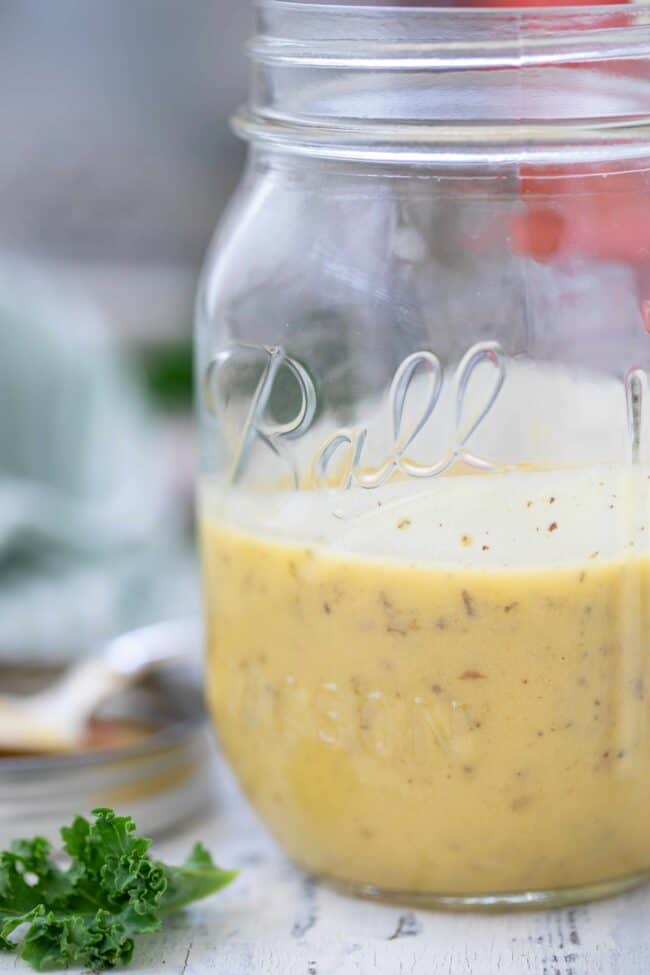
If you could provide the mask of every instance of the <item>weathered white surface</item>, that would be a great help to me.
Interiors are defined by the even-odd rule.
[[[335,893],[308,878],[287,863],[234,790],[224,770],[212,816],[188,828],[183,835],[157,845],[156,852],[168,860],[181,860],[193,841],[200,838],[209,845],[222,865],[241,867],[241,876],[231,888],[172,921],[161,935],[140,941],[133,964],[128,970],[134,975],[374,975],[619,975],[647,975],[650,971],[650,888],[599,904],[566,910],[502,916],[447,915],[364,902]],[[0,955],[0,975],[28,970],[12,957]]]

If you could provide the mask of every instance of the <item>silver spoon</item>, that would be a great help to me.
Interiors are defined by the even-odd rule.
[[[52,686],[31,695],[16,695],[0,694],[0,750],[33,753],[72,751],[82,744],[88,721],[106,699],[121,691],[161,665],[184,658],[198,657],[202,646],[202,626],[199,618],[187,618],[148,626],[132,631],[109,642],[101,654],[80,660]]]

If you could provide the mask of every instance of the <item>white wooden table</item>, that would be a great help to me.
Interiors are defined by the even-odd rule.
[[[210,847],[221,866],[241,868],[241,875],[229,889],[172,920],[160,935],[140,940],[130,972],[134,975],[650,975],[650,888],[599,904],[558,911],[492,916],[442,914],[371,903],[342,896],[306,877],[288,863],[238,795],[227,772],[220,770],[216,806],[210,815],[171,840],[157,844],[155,853],[171,862],[180,861],[196,838]],[[0,975],[29,971],[12,956],[0,954]]]

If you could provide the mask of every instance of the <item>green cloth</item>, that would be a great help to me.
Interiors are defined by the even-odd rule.
[[[1,264],[0,275],[0,655],[6,657],[84,652],[121,628],[193,607],[196,600],[193,561],[180,532],[180,518],[162,450],[164,431],[98,309],[78,295],[67,294],[22,264]],[[178,607],[169,595],[173,589],[179,591]]]

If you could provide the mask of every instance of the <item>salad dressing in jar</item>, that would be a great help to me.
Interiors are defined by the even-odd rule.
[[[197,358],[202,426],[201,540],[208,639],[207,693],[223,747],[251,801],[291,856],[306,867],[353,891],[453,907],[566,903],[616,891],[644,880],[650,870],[650,744],[648,682],[650,651],[650,343],[644,317],[650,282],[650,154],[650,10],[642,6],[524,11],[266,1],[259,3],[253,93],[236,126],[253,142],[248,170],[208,259],[198,304]]]

